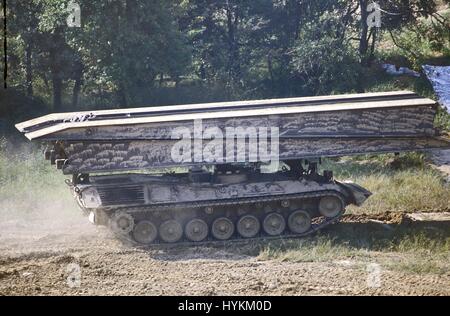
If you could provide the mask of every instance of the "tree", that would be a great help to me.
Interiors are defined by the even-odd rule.
[[[33,1],[14,1],[8,3],[8,18],[10,21],[8,30],[12,35],[16,37],[20,44],[17,46],[17,50],[12,52],[13,56],[24,52],[24,60],[23,62],[25,70],[25,78],[26,94],[31,97],[33,94],[33,53],[35,53],[38,35],[38,24],[39,22],[38,17],[42,10],[41,6],[37,3]]]
[[[88,15],[84,16],[85,21],[81,43],[86,70],[91,76],[101,76],[99,81],[107,85],[112,85],[117,94],[120,104],[124,106],[134,102],[142,103],[145,95],[153,86],[157,75],[163,73],[177,78],[185,72],[190,61],[189,52],[184,37],[179,30],[175,19],[177,14],[172,1],[157,0],[159,1],[129,0],[122,2],[106,3],[85,0],[82,5]]]
[[[388,34],[407,55],[418,55],[412,48],[415,40],[404,40],[398,33],[406,29],[417,34],[417,39],[427,38],[435,51],[447,52],[448,21],[437,12],[437,1],[409,0],[377,0],[383,10],[381,29],[371,27],[367,24],[369,0],[225,0],[221,1],[199,0],[135,0],[105,1],[75,0],[81,7],[81,27],[69,27],[66,22],[68,13],[67,6],[71,0],[30,0],[9,2],[9,46],[10,86],[28,95],[42,97],[53,104],[53,110],[58,111],[65,108],[125,106],[150,103],[161,93],[186,93],[191,101],[206,99],[202,96],[193,96],[195,90],[208,93],[208,99],[269,97],[329,93],[335,91],[362,90],[361,67],[369,67],[374,59],[376,46],[382,36]],[[422,21],[427,17],[433,27]],[[194,89],[185,89],[188,84]]]
[[[392,36],[392,31],[412,23],[416,23],[419,18],[433,16],[437,16],[437,6],[435,1],[411,0],[380,0],[376,2],[382,8],[382,29],[387,30]],[[359,51],[362,65],[369,65],[373,61],[376,42],[378,37],[378,32],[377,28],[370,28],[367,22],[368,14],[367,8],[371,1],[367,0],[358,0],[357,3],[361,14],[359,23],[360,27],[359,46]]]
[[[32,21],[35,21],[37,27],[30,37],[34,39],[34,49],[36,50],[37,62],[36,72],[40,76],[47,82],[49,76],[52,84],[52,103],[54,112],[62,110],[62,99],[65,80],[69,79],[74,67],[74,63],[79,57],[77,51],[68,45],[69,38],[72,36],[66,23],[68,13],[66,9],[70,0],[63,1],[53,0],[30,0],[30,6],[37,9],[32,12]]]

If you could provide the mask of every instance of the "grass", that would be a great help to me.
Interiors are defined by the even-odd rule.
[[[354,256],[357,252],[357,250],[337,242],[329,236],[319,236],[312,238],[314,237],[297,240],[291,240],[293,239],[271,242],[262,248],[259,254],[259,259],[263,260],[278,259],[282,261],[303,262],[317,262],[342,259]]]
[[[444,275],[448,274],[450,270],[447,263],[447,265],[442,263],[450,259],[448,256],[442,259],[438,258],[434,258],[432,259],[423,257],[418,260],[416,255],[416,257],[414,260],[410,259],[409,260],[401,259],[397,262],[390,262],[386,263],[386,267],[391,270],[396,271],[406,272],[412,274],[431,274]]]
[[[448,6],[444,6],[445,9],[439,11],[441,18],[446,19],[447,24],[438,23],[433,17],[424,18],[420,18],[413,24],[405,25],[401,30],[393,31],[395,41],[386,33],[382,35],[377,54],[380,58],[392,63],[396,63],[400,66],[405,66],[414,68],[419,71],[422,64],[442,65],[449,65],[450,61],[450,41],[448,25],[448,20],[450,17],[450,10]]]
[[[362,207],[349,207],[349,213],[362,213],[371,214],[382,213],[386,211],[409,211],[448,210],[450,205],[450,188],[444,181],[440,173],[429,167],[423,154],[417,153],[407,153],[396,157],[392,154],[373,156],[368,155],[349,158],[343,158],[339,160],[324,160],[323,169],[333,170],[335,178],[342,180],[350,180],[363,186],[374,194],[366,201]]]
[[[66,176],[63,175],[43,159],[42,148],[31,145],[14,145],[4,138],[0,138],[0,218],[13,216],[34,215],[47,209],[55,207],[60,207],[62,212],[66,209],[68,205],[74,205],[73,199],[68,188],[64,183]]]
[[[424,223],[407,227],[403,225],[399,225],[388,230],[375,223],[348,223],[344,222],[315,236],[302,239],[292,239],[272,241],[262,246],[260,258],[277,258],[290,261],[303,262],[325,261],[329,259],[342,259],[354,256],[367,257],[370,252],[388,252],[407,254],[420,254],[426,257],[433,255],[450,255],[450,232],[446,231],[448,224],[442,224],[440,229],[429,230]]]
[[[417,78],[408,76],[393,76],[388,74],[377,65],[367,70],[368,72],[364,77],[366,87],[365,88],[365,92],[380,92],[402,90],[406,90],[413,91],[422,96],[434,99],[436,98],[434,92],[433,88],[431,84],[426,78],[422,77]]]
[[[441,108],[439,108],[435,120],[435,126],[441,130],[450,133],[450,113],[449,113]]]
[[[431,231],[421,228],[412,228],[399,227],[391,231],[387,231],[373,225],[362,225],[358,228],[340,227],[346,224],[340,224],[333,229],[329,229],[326,233],[299,240],[284,240],[262,244],[258,256],[259,260],[278,260],[288,262],[331,262],[348,261],[352,263],[364,264],[376,262],[390,270],[418,274],[431,274],[444,275],[450,273],[450,236],[447,225],[447,231]]]

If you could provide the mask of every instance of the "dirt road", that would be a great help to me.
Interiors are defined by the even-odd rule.
[[[431,273],[419,274],[388,268],[383,263],[402,260],[402,256],[396,253],[380,253],[369,250],[364,258],[355,258],[320,260],[316,262],[287,262],[278,259],[268,260],[262,259],[253,245],[160,249],[139,249],[124,244],[116,239],[104,228],[92,226],[81,215],[62,220],[51,217],[42,219],[33,218],[0,220],[0,295],[75,295],[82,294],[107,295],[111,294],[126,295],[285,295],[368,294],[407,295],[405,294],[450,295],[450,274],[438,275]],[[358,224],[365,225],[383,225],[379,218],[372,219],[362,216],[348,216],[343,222],[328,229],[334,230],[341,226]],[[449,221],[443,229],[450,229]]]

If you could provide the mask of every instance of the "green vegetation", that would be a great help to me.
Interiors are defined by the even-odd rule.
[[[450,273],[450,236],[448,230],[448,224],[439,229],[429,230],[429,224],[413,226],[407,226],[400,224],[392,225],[391,229],[384,228],[377,223],[361,224],[356,223],[350,224],[345,222],[330,228],[318,235],[298,240],[284,240],[258,244],[258,259],[263,260],[278,260],[292,262],[333,262],[346,261],[358,265],[377,262],[386,268],[391,270],[419,274],[429,273],[443,275]]]
[[[340,259],[349,258],[356,256],[363,258],[371,251],[407,253],[445,255],[450,256],[450,234],[443,229],[427,230],[425,225],[417,224],[407,227],[401,223],[393,224],[390,230],[381,226],[377,223],[364,224],[358,223],[349,223],[343,222],[326,231],[321,233],[316,236],[295,240],[291,239],[268,242],[264,247],[260,255],[263,258],[277,258],[284,260],[302,262],[307,262],[322,261],[330,259]]]
[[[450,11],[446,8],[437,12],[437,20],[432,18],[420,18],[413,24],[405,25],[402,29],[393,30],[384,44],[384,50],[379,53],[381,57],[394,62],[402,66],[408,66],[420,71],[422,64],[450,64],[450,31],[448,27],[448,20],[450,16]]]
[[[276,0],[237,0],[217,1],[195,0],[125,0],[112,3],[103,1],[77,0],[81,8],[81,28],[67,27],[67,0],[30,0],[8,2],[9,90],[0,90],[0,116],[6,120],[6,129],[11,130],[12,123],[46,112],[136,106],[219,101],[243,99],[297,96],[353,92],[411,89],[424,96],[434,97],[430,84],[424,78],[394,77],[386,75],[379,67],[382,62],[391,62],[399,66],[408,66],[420,71],[420,65],[425,62],[444,65],[450,63],[448,0],[423,1],[377,0],[383,10],[394,14],[382,14],[382,28],[369,28],[365,22],[368,17],[366,10],[369,0],[330,0],[324,1]],[[436,122],[438,126],[448,128],[450,119],[443,111]]]
[[[349,158],[343,158],[337,161],[329,160],[324,161],[323,169],[333,170],[335,178],[342,180],[350,180],[363,186],[375,194],[366,201],[362,207],[350,207],[348,212],[373,214],[388,211],[405,211],[448,210],[450,203],[450,187],[445,184],[440,174],[427,165],[423,154],[417,153],[408,153],[396,157],[392,154],[373,156],[360,156]]]

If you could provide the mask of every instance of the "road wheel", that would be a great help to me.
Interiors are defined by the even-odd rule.
[[[160,225],[159,232],[161,240],[168,243],[173,243],[178,241],[182,238],[183,232],[182,225],[175,220],[167,220]]]
[[[111,218],[110,222],[110,226],[113,231],[120,234],[126,235],[132,231],[134,227],[134,219],[130,214],[123,212],[121,212],[116,214]]]
[[[234,226],[233,222],[229,219],[224,217],[222,217],[215,220],[212,225],[212,235],[217,239],[221,240],[225,240],[230,239],[234,232]]]
[[[328,218],[331,218],[336,216],[341,212],[343,208],[342,201],[338,198],[334,196],[326,196],[328,197],[323,197],[320,199],[319,206],[319,210],[320,214]]]
[[[143,220],[145,221],[140,221],[134,228],[133,232],[133,236],[136,241],[143,244],[150,244],[156,239],[158,232],[157,233],[157,228],[152,222]]]
[[[203,240],[207,237],[208,233],[208,226],[206,222],[200,219],[194,219],[190,221],[186,224],[185,230],[185,234],[187,238],[191,241],[198,242]]]
[[[260,227],[260,223],[258,219],[254,216],[250,215],[244,215],[244,216],[240,218],[237,224],[237,230],[240,235],[245,238],[250,238],[254,237],[259,233]]]
[[[289,228],[293,233],[300,234],[307,232],[310,228],[311,226],[311,218],[309,214],[307,212],[299,210],[294,212],[289,216],[288,221],[288,226]]]
[[[269,213],[265,218],[263,222],[263,228],[264,232],[271,236],[276,236],[281,234],[285,229],[286,223],[284,218],[281,214],[275,213]]]

